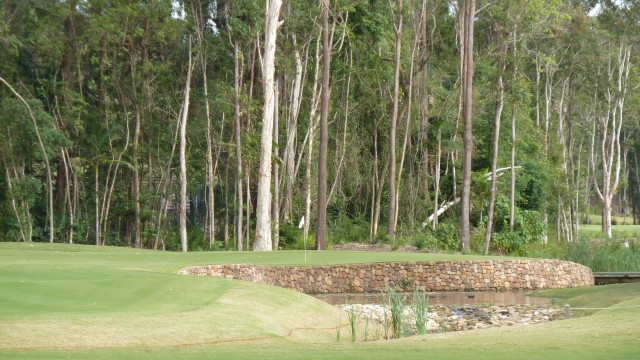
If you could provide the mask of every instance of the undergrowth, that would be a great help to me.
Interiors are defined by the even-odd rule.
[[[635,272],[640,271],[640,245],[636,241],[617,238],[608,240],[596,239],[585,236],[581,236],[575,241],[544,245],[540,244],[536,244],[529,247],[529,256],[540,258],[553,258],[575,262],[586,266],[590,268],[595,272]]]

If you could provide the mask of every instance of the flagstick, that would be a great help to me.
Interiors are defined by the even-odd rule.
[[[307,235],[305,234],[303,238],[304,248],[304,254],[305,264],[307,261],[307,254],[306,245]],[[299,228],[303,228],[305,223],[305,217],[303,216],[300,221],[299,224]]]

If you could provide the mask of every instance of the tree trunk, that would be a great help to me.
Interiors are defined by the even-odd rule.
[[[207,226],[204,238],[209,240],[209,249],[211,250],[215,241],[215,175],[213,155],[213,142],[211,112],[208,89],[207,62],[206,51],[204,41],[204,26],[205,17],[202,13],[200,4],[198,2],[198,6],[192,6],[196,23],[196,33],[198,38],[199,50],[199,57],[202,73],[203,90],[206,119],[206,190],[207,202],[206,221]],[[234,53],[234,61],[235,59],[235,51]]]
[[[316,250],[325,250],[327,246],[326,241],[326,232],[327,186],[328,119],[329,103],[329,93],[330,61],[331,49],[329,44],[328,21],[328,16],[330,0],[322,0],[322,35],[323,63],[321,101],[320,131],[319,140],[318,177],[317,223],[316,234],[316,242],[315,246]]]
[[[435,230],[438,223],[439,196],[440,192],[440,184],[442,149],[442,132],[441,128],[438,128],[437,139],[437,151],[435,167],[434,180],[434,196],[433,213],[434,215],[432,223],[432,229]],[[455,193],[454,196],[455,199]]]
[[[640,170],[638,160],[638,156],[637,152],[634,152],[634,166],[635,164],[634,171],[636,180],[636,184],[635,191],[631,191],[636,195],[632,197],[633,209],[633,225],[636,225],[638,216],[637,211],[637,199],[639,194],[640,196]]]
[[[611,201],[607,198],[606,197],[602,203],[602,233],[606,235],[608,239],[612,237],[611,218],[611,209],[612,205]]]
[[[399,104],[400,78],[401,52],[402,18],[402,0],[397,0],[397,10],[398,22],[395,26],[395,59],[393,103],[391,120],[389,146],[389,162],[390,166],[389,175],[389,186],[387,236],[390,242],[395,242],[396,208],[396,143],[396,130]]]
[[[5,170],[7,185],[7,191],[11,205],[11,207],[16,217],[16,222],[17,222],[20,235],[19,241],[26,242],[31,242],[31,231],[25,228],[28,226],[25,224],[31,216],[28,210],[28,207],[23,207],[22,211],[19,209],[13,189],[12,181],[11,176],[11,172],[4,156],[0,152],[0,157],[2,160]]]
[[[553,91],[553,78],[555,71],[555,67],[550,62],[545,65],[545,82],[544,86],[545,94],[545,102],[544,125],[544,153],[545,157],[548,156],[549,148],[549,134],[551,114],[551,106]]]
[[[463,251],[470,251],[470,223],[471,201],[471,165],[473,145],[472,136],[473,79],[473,42],[474,30],[475,10],[476,0],[464,0],[463,27],[464,31],[463,42],[463,46],[464,64],[462,76],[463,92],[463,184],[461,198],[461,244],[460,246]]]
[[[271,183],[272,149],[273,129],[275,101],[274,91],[275,57],[277,31],[279,26],[279,14],[282,0],[268,0],[266,11],[265,39],[263,59],[263,76],[264,98],[263,117],[260,152],[260,162],[258,178],[258,190],[256,212],[256,231],[253,251],[272,251],[271,226]]]
[[[370,236],[370,241],[374,242],[377,236],[378,224],[380,216],[381,200],[384,187],[384,184],[389,166],[388,157],[381,174],[379,172],[378,135],[377,137],[378,131],[379,121],[377,121],[374,128],[374,158],[372,184],[372,206],[371,213]]]
[[[421,117],[420,140],[420,147],[422,150],[422,157],[420,162],[421,170],[418,172],[424,176],[418,176],[418,181],[423,183],[418,187],[424,189],[424,197],[425,207],[428,208],[430,199],[429,188],[429,142],[428,138],[429,120],[429,101],[428,72],[425,72],[425,77],[422,83],[424,85],[417,87],[425,92],[422,93],[421,109],[422,111]],[[421,58],[426,61],[429,57],[427,31],[427,0],[422,0],[422,5],[420,18],[421,20],[421,43],[423,52]],[[435,23],[432,32],[435,31]],[[424,68],[428,71],[428,66]]]
[[[169,201],[168,200],[167,189],[171,187],[172,179],[173,179],[172,172],[173,159],[174,157],[176,148],[179,142],[180,128],[180,120],[182,116],[182,113],[180,113],[177,118],[173,142],[170,155],[168,160],[166,163],[166,169],[161,170],[162,174],[158,192],[160,196],[160,202],[158,205],[160,209],[158,213],[156,225],[156,235],[153,246],[154,250],[157,250],[158,244],[162,241],[162,247],[164,251],[164,240],[162,236],[162,222],[166,217],[168,210]],[[180,112],[185,111],[182,108]],[[162,177],[164,177],[164,181],[162,181]]]
[[[283,217],[285,222],[291,219],[293,204],[293,189],[295,182],[295,144],[297,133],[297,124],[302,96],[303,66],[299,50],[297,48],[296,37],[294,33],[293,38],[294,53],[295,57],[296,69],[293,88],[290,116],[287,125],[287,140],[284,159],[285,169],[285,184],[283,212]]]
[[[136,248],[141,248],[142,246],[141,240],[140,199],[140,183],[139,176],[138,153],[138,146],[141,123],[141,118],[140,109],[136,109],[136,119],[134,133],[132,152],[133,164],[133,177],[132,175],[134,202],[134,239],[135,239],[134,243]]]
[[[245,245],[246,250],[249,250],[250,236],[250,225],[249,227],[250,219],[252,202],[251,202],[250,179],[250,172],[248,166],[245,170],[246,186],[245,185],[246,193],[246,215],[245,217],[247,224],[245,228]]]
[[[231,157],[227,157],[227,165],[225,168],[224,192],[224,203],[229,205],[229,182],[228,184],[230,165],[231,161]],[[224,233],[223,242],[224,240],[224,249],[229,249],[229,234],[230,230],[229,226],[230,222],[230,212],[225,209]]]
[[[313,147],[314,127],[314,116],[310,116],[310,120],[308,132],[308,141],[307,158],[306,156],[307,164],[305,174],[305,211],[303,229],[303,234],[305,241],[308,239],[311,217],[311,202],[312,204],[311,195],[311,175]]]
[[[582,157],[583,139],[581,139],[579,148],[578,153],[577,172],[575,180],[575,195],[573,199],[572,214],[572,222],[574,225],[574,238],[578,236],[580,228],[580,207],[579,209],[580,201],[580,178],[582,166],[581,165],[582,161]]]
[[[600,147],[602,175],[602,186],[598,185],[598,181],[594,181],[596,191],[602,202],[603,209],[602,218],[602,233],[611,239],[611,204],[619,183],[621,167],[621,133],[624,117],[624,106],[630,70],[630,64],[631,46],[620,44],[616,58],[609,61],[615,65],[607,68],[610,87],[605,94],[607,105],[606,113],[600,119]],[[592,136],[595,136],[595,124],[594,124]],[[593,162],[595,156],[592,154],[591,158]],[[591,166],[595,171],[595,163]]]
[[[515,94],[511,94],[514,98],[511,102],[511,156],[510,191],[510,205],[509,228],[510,233],[514,231],[515,221],[515,209],[516,187],[516,176],[515,172],[516,160],[516,105]],[[513,25],[512,44],[512,54],[514,59],[516,59],[517,49],[517,23]],[[516,80],[518,73],[517,61],[513,70],[513,79]]]
[[[328,198],[328,202],[330,201],[340,178],[342,167],[347,151],[347,136],[349,119],[350,103],[351,77],[352,73],[351,70],[353,66],[353,57],[352,48],[349,51],[349,69],[347,77],[346,85],[346,89],[344,115],[344,121],[341,147],[342,149],[341,153],[340,158],[336,167],[335,176],[334,181],[329,192]],[[336,151],[336,157],[337,155],[337,149]],[[336,147],[338,146],[336,143]]]
[[[378,225],[380,217],[381,209],[381,202],[384,188],[384,184],[387,174],[389,167],[389,160],[387,159],[383,168],[382,174],[377,181],[377,190],[375,194],[375,199],[372,225],[371,238],[372,242],[376,240]]]
[[[415,54],[416,54],[419,42],[419,32],[415,33],[412,47],[410,60],[409,81],[407,92],[406,114],[405,129],[400,164],[397,177],[396,188],[394,226],[394,233],[397,228],[399,208],[399,202],[402,177],[406,155],[406,151],[411,127],[412,103],[413,97],[414,67]]]
[[[188,250],[187,237],[187,180],[186,157],[186,134],[190,97],[190,90],[192,70],[193,65],[191,58],[191,46],[189,46],[189,53],[187,79],[185,84],[184,99],[182,117],[180,124],[180,144],[179,148],[180,168],[180,197],[179,220],[179,230],[181,242],[181,248],[184,253]],[[189,37],[189,45],[191,45],[191,37]]]
[[[489,206],[487,217],[486,231],[484,239],[484,255],[488,254],[490,245],[493,227],[495,203],[496,199],[496,192],[497,176],[496,172],[498,159],[500,130],[501,124],[501,117],[504,104],[504,88],[502,75],[499,75],[498,80],[498,97],[496,103],[496,110],[494,123],[493,146],[493,152],[491,168],[491,180]],[[504,66],[501,66],[500,72],[504,70]]]
[[[273,197],[271,213],[272,221],[272,233],[273,249],[278,251],[279,241],[279,164],[277,160],[273,165],[272,171],[273,173]],[[274,95],[275,99],[274,106],[273,139],[273,143],[275,146],[273,157],[278,159],[279,115],[279,89],[280,81],[276,79],[276,82],[274,90]]]
[[[68,153],[66,149],[62,149],[61,156],[63,164],[63,168],[58,170],[64,172],[65,184],[65,201],[68,206],[69,212],[69,225],[68,240],[69,244],[74,244],[74,222],[75,218],[74,214],[75,210],[74,205],[72,201],[71,196],[70,176],[72,171],[70,163],[70,159]]]
[[[313,142],[315,135],[315,129],[317,125],[317,120],[318,94],[318,86],[320,62],[320,48],[319,43],[322,37],[320,36],[316,45],[315,64],[315,71],[312,89],[309,119],[309,124],[307,134],[307,149],[305,179],[305,211],[303,229],[303,235],[306,243],[308,238],[311,219],[311,172],[313,156]]]
[[[96,161],[95,167],[94,178],[94,188],[95,222],[95,245],[99,246],[102,245],[101,234],[101,229],[100,224],[101,220],[100,213],[99,190],[99,165]]]
[[[516,186],[515,163],[516,165],[516,117],[515,102],[512,102],[511,125],[511,162],[510,185],[510,206],[509,229],[512,233],[515,225],[515,208]]]
[[[236,251],[242,251],[243,235],[243,200],[242,147],[242,142],[241,132],[242,128],[240,102],[240,73],[239,50],[239,46],[236,40],[234,43],[234,93],[235,115],[235,129],[234,127],[235,141],[236,169],[235,177],[236,183],[236,211]]]

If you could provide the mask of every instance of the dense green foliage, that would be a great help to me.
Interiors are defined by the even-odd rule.
[[[177,210],[179,185],[177,140],[190,57],[193,61],[186,154],[189,201],[189,249],[233,249],[236,242],[253,242],[262,106],[261,63],[265,7],[264,1],[236,0],[79,1],[0,0],[0,76],[26,100],[35,117],[7,86],[0,84],[0,241],[47,241],[52,233],[56,242],[133,246],[179,250]],[[630,1],[478,1],[475,40],[472,212],[473,248],[479,252],[487,218],[492,147],[499,77],[504,81],[504,106],[497,167],[508,169],[499,174],[491,251],[524,255],[527,245],[547,239],[571,240],[576,238],[576,223],[599,211],[606,197],[615,195],[615,210],[635,216],[640,206],[638,155],[638,58],[640,5]],[[381,241],[389,203],[389,132],[393,93],[394,20],[388,1],[336,0],[331,2],[331,92],[329,116],[328,205],[328,239],[331,243]],[[398,240],[409,238],[419,247],[455,250],[459,245],[459,204],[442,213],[434,230],[428,219],[440,205],[457,200],[461,190],[460,59],[458,1],[412,0],[404,3],[397,150]],[[317,167],[317,130],[320,53],[319,3],[291,0],[283,5],[276,54],[279,130],[273,158],[280,166],[279,194],[280,248],[303,248],[305,240],[298,223],[304,214],[308,188],[312,206],[310,225],[313,233]],[[52,173],[53,225],[48,217],[46,161],[35,138],[39,130]],[[242,179],[236,178],[235,126],[241,131]],[[510,191],[511,133],[515,130],[515,193]],[[235,110],[234,53],[238,55],[238,111]],[[238,233],[238,209],[247,217]],[[238,203],[238,180],[243,183],[242,204]],[[619,183],[615,182],[617,157],[620,161]],[[511,220],[510,199],[513,195],[516,209]]]

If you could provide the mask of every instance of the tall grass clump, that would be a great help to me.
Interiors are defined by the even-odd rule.
[[[404,335],[403,318],[404,309],[404,305],[402,297],[396,290],[389,288],[387,292],[387,296],[389,301],[389,305],[391,313],[391,321],[392,329],[394,337],[399,338]]]
[[[530,248],[529,254],[534,257],[553,258],[575,262],[586,266],[590,268],[595,272],[635,272],[640,271],[640,244],[636,241],[617,238],[608,240],[593,238],[588,236],[580,235],[576,241],[557,244],[539,245]]]
[[[412,304],[415,316],[416,334],[419,335],[426,335],[426,315],[428,303],[428,295],[425,291],[421,291],[414,289],[412,296]]]
[[[357,319],[356,314],[354,310],[348,311],[350,330],[351,340],[352,342],[356,342],[357,338],[356,331]]]
[[[596,272],[613,272],[640,271],[640,247],[636,242],[619,240],[614,239],[610,240],[592,240],[580,237],[575,243],[569,243],[565,245],[566,260],[576,262],[587,266]]]

